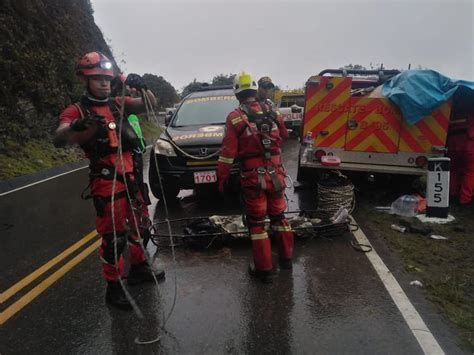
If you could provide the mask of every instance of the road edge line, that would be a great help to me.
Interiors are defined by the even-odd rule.
[[[0,304],[2,304],[32,282],[78,249],[98,235],[97,231],[94,230],[81,239],[47,262],[25,277],[9,288],[5,291],[0,294]]]
[[[3,325],[8,320],[36,298],[48,288],[51,286],[61,278],[68,272],[93,252],[97,250],[101,244],[101,240],[98,240],[84,250],[47,278],[3,311],[0,315],[0,325]]]
[[[86,166],[81,167],[62,173],[43,179],[23,186],[7,191],[0,193],[0,197],[2,197],[7,195],[18,191],[44,182],[63,176],[72,173],[89,167],[89,165],[84,165]]]
[[[420,315],[407,296],[396,279],[372,246],[372,251],[365,254],[400,312],[411,331],[417,340],[422,349],[425,354],[445,354],[445,353],[423,320]],[[351,221],[358,226],[358,229],[352,232],[357,241],[362,244],[372,245],[354,218],[350,215]]]

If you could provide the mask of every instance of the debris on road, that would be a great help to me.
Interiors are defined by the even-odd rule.
[[[402,195],[392,203],[391,208],[391,213],[394,214],[406,217],[413,217],[422,212],[426,209],[426,199],[425,199],[418,195]]]
[[[242,232],[243,229],[245,232],[245,227],[243,223],[242,215],[234,215],[224,216],[214,215],[209,217],[209,219],[214,225],[222,227],[224,230],[230,233]]]
[[[410,282],[410,285],[415,286],[422,287],[424,286],[423,283],[418,280],[413,280],[415,281]]]
[[[407,229],[408,228],[404,227],[394,224],[392,224],[391,227],[391,229],[398,231],[402,233],[404,233]]]
[[[455,220],[455,217],[449,214],[447,218],[428,217],[424,214],[421,214],[416,216],[422,223],[429,223],[442,224],[446,224],[451,222]]]
[[[449,238],[439,235],[438,235],[433,234],[429,236],[429,238],[437,240],[448,240]]]

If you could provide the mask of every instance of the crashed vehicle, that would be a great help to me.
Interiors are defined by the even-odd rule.
[[[166,128],[156,142],[150,155],[149,176],[150,189],[155,197],[159,198],[163,197],[158,176],[161,176],[165,197],[169,198],[176,197],[182,189],[194,189],[200,186],[208,186],[217,182],[217,161],[224,135],[225,122],[227,115],[239,105],[231,86],[219,87],[207,86],[186,96],[173,114],[166,117]],[[239,169],[237,164],[232,170],[233,177],[238,176]],[[159,168],[159,175],[157,168],[157,163]]]
[[[415,71],[401,73],[396,70],[329,70],[322,71],[319,75],[310,77],[306,84],[306,98],[302,133],[305,138],[299,152],[298,180],[303,180],[315,172],[320,176],[330,169],[349,171],[414,175],[426,175],[428,158],[445,156],[449,123],[452,118],[452,99],[447,99],[424,111],[414,121],[410,117],[421,95],[420,81],[412,84],[411,97],[404,95],[403,102],[408,103],[412,100],[410,108],[394,104],[395,97],[384,96],[386,85],[396,79],[403,84],[417,79]],[[401,92],[390,87],[392,93]],[[426,91],[425,95],[428,99],[431,95]]]

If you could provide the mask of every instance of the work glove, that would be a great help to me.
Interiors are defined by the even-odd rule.
[[[83,117],[85,118],[80,118],[76,119],[71,122],[70,127],[72,131],[79,132],[84,131],[90,127],[94,121],[92,117]]]
[[[78,132],[83,131],[89,128],[94,122],[99,125],[105,125],[106,121],[104,116],[99,115],[95,115],[86,117],[73,120],[70,126],[73,131]]]
[[[146,90],[148,89],[143,78],[139,75],[134,73],[132,73],[127,76],[126,82],[124,83],[132,88],[139,90],[143,89]]]

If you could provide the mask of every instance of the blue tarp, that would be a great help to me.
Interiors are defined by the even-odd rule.
[[[404,118],[409,124],[415,124],[430,113],[448,99],[455,93],[459,86],[465,86],[474,91],[474,82],[459,80],[454,80],[444,76],[437,72],[432,70],[409,70],[396,75],[384,84],[382,94],[387,97],[400,108]]]

